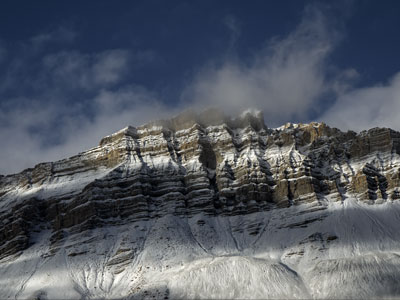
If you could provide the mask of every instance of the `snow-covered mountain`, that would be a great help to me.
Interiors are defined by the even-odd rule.
[[[137,128],[128,127],[101,140],[99,146],[65,160],[41,164],[14,175],[0,176],[0,298],[84,299],[253,298],[356,298],[400,297],[400,200],[400,133],[387,128],[375,128],[360,133],[339,131],[322,123],[290,124],[274,129],[266,128],[261,113],[245,113],[233,119],[211,110],[200,114],[186,113],[169,120],[150,123]]]

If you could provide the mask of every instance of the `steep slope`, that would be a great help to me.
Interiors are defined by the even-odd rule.
[[[102,139],[99,146],[71,158],[52,163],[44,163],[18,174],[0,177],[0,298],[114,298],[339,298],[400,296],[399,248],[400,186],[400,133],[389,129],[377,128],[359,133],[339,131],[322,123],[288,124],[276,129],[266,128],[261,114],[246,113],[234,119],[209,111],[202,114],[187,113],[170,120],[151,123],[137,128],[129,127]]]

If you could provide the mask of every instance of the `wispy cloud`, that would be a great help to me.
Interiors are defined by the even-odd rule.
[[[128,125],[140,125],[150,120],[168,116],[173,111],[161,103],[154,94],[141,87],[133,86],[125,86],[121,89],[113,90],[102,89],[91,99],[92,105],[91,116],[87,115],[79,104],[70,105],[66,102],[63,106],[57,103],[45,103],[31,99],[27,107],[14,108],[7,112],[0,112],[0,140],[5,141],[0,149],[2,158],[0,166],[2,173],[11,173],[31,166],[42,161],[50,161],[66,157],[95,146],[101,138],[118,130]]]
[[[267,122],[273,126],[283,121],[307,118],[311,107],[325,94],[333,92],[333,79],[328,79],[327,66],[327,59],[330,53],[337,43],[340,34],[329,26],[329,21],[320,10],[310,5],[305,10],[302,21],[295,30],[285,37],[277,37],[269,41],[266,47],[256,54],[248,64],[236,59],[228,58],[222,65],[210,64],[198,73],[190,86],[184,91],[183,96],[184,101],[193,101],[195,105],[202,106],[217,105],[231,112],[239,111],[250,106],[264,111]]]
[[[77,37],[77,33],[70,28],[69,28],[61,26],[53,30],[45,32],[43,32],[30,38],[30,42],[34,49],[38,49],[43,47],[44,46],[48,43],[69,43],[73,41]]]
[[[45,79],[47,82],[52,81],[63,86],[70,84],[72,88],[83,88],[88,90],[118,83],[127,71],[129,66],[130,52],[119,49],[115,49],[93,54],[85,54],[75,51],[64,51],[47,55],[43,59],[43,67],[41,75],[49,77]]]
[[[160,91],[152,91],[132,80],[129,75],[132,70],[153,63],[157,60],[157,54],[150,50],[108,49],[92,53],[86,53],[69,48],[61,49],[47,46],[61,41],[72,42],[77,34],[62,29],[37,35],[24,43],[13,56],[8,56],[7,45],[0,43],[0,60],[7,55],[7,62],[0,76],[0,140],[4,142],[0,148],[0,174],[16,172],[42,161],[56,160],[95,146],[102,137],[129,125],[139,125],[151,120],[167,117],[187,108],[202,108],[217,106],[229,113],[234,114],[244,109],[255,108],[263,110],[268,126],[278,126],[287,121],[307,121],[319,119],[339,128],[360,130],[376,126],[387,126],[400,129],[400,123],[396,115],[400,108],[400,73],[384,84],[378,84],[371,87],[355,88],[355,83],[362,75],[352,68],[340,69],[330,64],[330,55],[338,45],[344,33],[318,6],[306,6],[300,24],[289,34],[267,40],[264,48],[245,61],[229,53],[240,40],[240,28],[238,20],[232,15],[222,20],[229,30],[231,39],[223,62],[211,60],[193,76],[181,94],[179,105],[167,105]],[[329,105],[324,103],[329,98]]]
[[[229,42],[228,51],[231,51],[235,46],[235,45],[241,34],[241,30],[239,22],[235,16],[233,15],[228,15],[223,19],[223,23],[229,31],[230,35],[230,40]]]
[[[126,82],[128,72],[152,62],[157,57],[153,51],[135,51],[123,49],[111,49],[93,53],[84,53],[74,50],[63,50],[52,52],[40,51],[25,53],[32,47],[39,47],[40,43],[51,44],[56,36],[52,33],[36,36],[22,44],[17,55],[13,56],[0,76],[0,138],[3,142],[0,151],[0,174],[16,172],[40,162],[60,159],[95,146],[103,136],[110,134],[128,125],[139,125],[150,120],[164,116],[172,110],[163,105],[156,93],[134,83]]]
[[[319,119],[332,125],[345,130],[350,129],[358,131],[365,130],[374,127],[389,127],[400,131],[400,121],[398,114],[400,111],[400,73],[398,73],[390,80],[385,84],[377,84],[371,87],[353,88],[340,95],[332,107],[319,117]]]

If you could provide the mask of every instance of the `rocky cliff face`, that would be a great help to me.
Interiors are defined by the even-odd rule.
[[[349,224],[331,224],[334,215],[338,223],[349,217],[339,218],[332,207],[343,209],[349,203],[356,203],[368,210],[381,211],[391,205],[391,213],[397,212],[396,200],[400,198],[400,133],[387,128],[375,128],[360,133],[344,132],[321,123],[289,124],[276,129],[266,128],[261,114],[244,114],[234,119],[209,111],[202,114],[186,113],[170,120],[155,122],[136,128],[130,126],[101,140],[99,146],[73,157],[52,163],[43,163],[18,174],[0,177],[0,272],[7,277],[16,277],[8,281],[0,280],[0,296],[26,297],[110,297],[114,295],[121,297],[202,297],[203,294],[188,294],[180,284],[182,279],[167,283],[157,277],[166,270],[180,267],[189,262],[230,255],[230,260],[244,268],[264,268],[278,276],[284,276],[295,289],[257,290],[260,294],[231,294],[220,290],[204,297],[276,297],[319,297],[343,295],[324,293],[314,278],[315,274],[307,275],[313,283],[305,283],[296,276],[301,268],[323,268],[311,259],[326,262],[328,258],[347,259],[348,254],[335,257],[325,251],[332,245],[336,247],[348,239],[342,248],[355,247],[344,231],[352,230]],[[43,266],[60,266],[61,255],[64,261],[59,273],[66,272],[72,285],[60,290],[51,283],[57,276]],[[397,223],[393,221],[387,226],[391,241],[374,247],[382,250],[386,244],[396,248],[398,242],[392,232]],[[271,249],[279,249],[279,259],[269,262],[254,260],[256,256],[271,255]],[[25,277],[18,272],[18,263],[30,266]],[[44,289],[37,286],[40,272],[47,272],[48,277],[42,281]],[[188,267],[191,271],[183,276],[189,282],[199,271]],[[276,231],[298,236],[288,239],[277,236]],[[215,268],[229,268],[226,261],[217,261]],[[377,296],[385,287],[371,292],[365,296]],[[151,280],[146,276],[152,270],[158,279]],[[80,276],[74,273],[74,267],[84,270]],[[398,261],[397,256],[389,258],[385,256],[383,260]],[[5,288],[11,282],[17,285],[15,289]],[[85,260],[91,261],[89,269],[85,269]],[[332,270],[319,271],[327,275]],[[396,271],[394,282],[400,278]],[[234,279],[232,285],[241,286]],[[30,254],[31,263],[26,260]]]

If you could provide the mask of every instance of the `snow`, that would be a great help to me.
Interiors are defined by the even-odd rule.
[[[40,184],[36,184],[29,186],[22,187],[18,186],[4,196],[0,202],[0,210],[4,209],[12,203],[14,206],[16,201],[20,201],[28,198],[35,197],[42,199],[59,196],[60,197],[74,193],[78,193],[87,185],[95,180],[106,176],[111,170],[104,167],[95,170],[91,170],[84,172],[77,173],[66,176],[58,176],[52,177]]]
[[[171,298],[176,299],[246,299],[250,297],[253,299],[261,299],[310,298],[307,290],[298,274],[281,263],[269,260],[240,256],[225,256],[216,258],[200,260],[193,263],[187,268],[171,276],[169,281],[168,286],[171,291]],[[190,281],[190,288],[187,287]]]
[[[168,295],[172,298],[333,298],[378,297],[399,295],[400,237],[398,226],[400,219],[400,202],[388,202],[378,205],[369,205],[348,197],[343,203],[335,202],[329,203],[326,209],[314,210],[315,206],[303,205],[240,216],[226,216],[212,217],[197,213],[192,219],[169,215],[158,219],[105,228],[99,228],[86,233],[84,237],[75,237],[75,241],[66,242],[54,256],[49,256],[49,232],[45,231],[34,237],[36,243],[14,260],[0,262],[0,298],[10,298],[24,299],[40,294],[51,299],[134,297],[146,297]],[[291,225],[315,217],[321,217],[320,221],[309,223],[307,227],[289,227]],[[259,234],[250,234],[255,227],[260,227]],[[123,263],[111,264],[117,257]],[[124,256],[128,257],[124,264]]]
[[[152,199],[165,205],[162,217],[149,219],[109,218],[110,225],[67,235],[55,245],[50,244],[51,231],[42,229],[30,236],[31,246],[14,257],[8,257],[0,261],[0,299],[46,298],[51,299],[106,299],[220,298],[252,299],[285,298],[371,298],[400,296],[400,201],[379,199],[372,205],[358,200],[357,195],[344,191],[339,202],[335,194],[325,195],[309,204],[296,198],[295,205],[287,208],[278,208],[233,216],[220,214],[208,215],[197,209],[190,214],[177,216],[174,204],[168,204],[168,199],[181,196],[180,192],[174,192],[179,185],[176,181],[160,181],[158,188],[163,194]],[[70,160],[57,162],[54,176],[48,177],[40,183],[16,187],[1,197],[0,210],[5,210],[15,202],[34,197],[45,199],[80,193],[90,182],[106,177],[114,171],[120,172],[121,178],[147,175],[152,172],[164,178],[184,173],[194,176],[188,179],[193,190],[187,194],[191,206],[200,206],[210,200],[209,179],[219,174],[219,169],[205,169],[196,155],[186,158],[183,152],[180,163],[159,145],[172,142],[163,137],[162,126],[135,129],[128,127],[110,137],[132,131],[144,137],[136,140],[129,136],[124,140],[94,148]],[[273,144],[268,147],[248,147],[238,150],[233,147],[220,152],[221,162],[218,167],[223,169],[225,162],[236,168],[261,166],[269,169],[278,181],[282,166],[290,166],[290,172],[297,174],[309,153],[307,147],[296,149],[293,145],[279,146]],[[360,159],[330,163],[329,168],[324,165],[317,171],[328,176],[338,171],[341,182],[348,182],[351,177],[361,171],[367,162],[386,173],[385,167],[398,168],[400,164],[399,154],[372,152]],[[256,137],[266,145],[266,139],[250,128],[236,129],[229,133],[225,125],[209,126],[203,131],[190,129],[177,132],[175,138],[188,143],[201,137],[216,143],[231,139],[240,144]],[[96,157],[112,150],[126,147],[130,151],[125,162],[112,168],[102,167],[87,169],[82,162],[84,156]],[[276,130],[298,128],[302,124],[288,124]],[[92,191],[118,192],[117,186]],[[140,194],[117,200],[126,201],[144,197]],[[228,189],[221,188],[219,192],[235,192],[233,183]],[[305,178],[299,175],[284,180],[292,181]],[[135,149],[150,149],[140,156]],[[98,201],[114,201],[110,196]],[[302,194],[303,199],[313,195]]]

